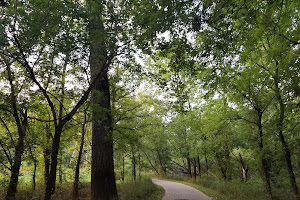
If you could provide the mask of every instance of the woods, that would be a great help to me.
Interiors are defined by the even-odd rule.
[[[296,1],[250,1],[244,0],[222,1],[186,1],[174,0],[140,1],[122,0],[116,1],[94,0],[79,1],[65,0],[42,1],[32,0],[0,0],[0,181],[0,197],[7,200],[24,199],[82,199],[105,200],[133,198],[125,195],[123,187],[134,191],[134,183],[140,184],[141,190],[155,191],[150,181],[144,181],[143,176],[176,177],[186,177],[216,190],[225,195],[226,191],[213,186],[226,182],[223,187],[239,184],[233,193],[245,193],[238,197],[230,196],[234,199],[252,199],[245,194],[251,191],[256,199],[299,199],[300,157],[300,81],[299,50],[300,40],[299,17],[300,3]]]

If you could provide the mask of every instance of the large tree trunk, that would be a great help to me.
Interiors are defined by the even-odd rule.
[[[52,143],[51,163],[50,167],[50,171],[48,179],[46,184],[46,188],[44,200],[51,200],[51,196],[55,193],[56,173],[57,172],[58,156],[59,149],[60,143],[60,139],[62,131],[62,126],[59,126],[55,127],[55,132]]]
[[[74,180],[73,187],[73,199],[76,200],[79,198],[78,189],[79,180],[80,168],[81,160],[84,144],[85,131],[86,119],[86,115],[84,112],[84,121],[82,125],[81,136],[81,141],[76,164]]]
[[[116,188],[114,171],[113,150],[112,132],[111,128],[112,122],[110,110],[109,81],[108,83],[107,70],[106,72],[97,83],[95,86],[95,90],[92,94],[92,103],[94,107],[93,114],[92,139],[92,169],[91,186],[92,200],[110,200],[117,197],[117,192]],[[94,57],[98,55],[91,50],[91,56],[95,53]],[[96,64],[96,63],[91,62],[91,65]],[[101,113],[97,112],[97,111],[101,110]]]
[[[279,85],[278,74],[277,76],[278,71],[278,67],[276,70],[276,74],[274,78],[275,92],[277,100],[279,104],[280,113],[279,117],[278,126],[279,132],[278,130],[278,135],[281,143],[283,147],[286,164],[287,167],[290,180],[291,189],[295,199],[298,200],[300,200],[299,190],[298,189],[295,176],[293,169],[290,150],[283,134],[284,123],[285,113],[285,108],[283,100],[281,96]]]
[[[17,191],[17,188],[19,173],[21,165],[22,157],[24,150],[24,144],[25,134],[23,137],[19,137],[19,139],[16,148],[16,152],[14,157],[13,164],[11,168],[11,175],[9,184],[5,199],[8,200],[13,200],[15,199],[15,195]]]
[[[109,85],[108,74],[108,54],[105,42],[105,31],[102,13],[104,6],[102,1],[96,1],[88,0],[87,2],[89,10],[89,22],[88,26],[90,47],[90,56],[89,61],[91,72],[91,77],[93,81],[101,71],[100,78],[95,83],[91,96],[92,112],[93,121],[92,122],[92,146],[91,193],[91,200],[106,200],[117,199],[117,194],[114,170],[113,150],[112,131],[112,122]]]

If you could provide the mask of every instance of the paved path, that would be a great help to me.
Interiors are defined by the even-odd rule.
[[[152,179],[153,182],[158,185],[162,186],[165,190],[165,195],[162,200],[210,200],[212,199],[201,192],[197,190],[192,187],[179,183],[169,181],[154,179]]]

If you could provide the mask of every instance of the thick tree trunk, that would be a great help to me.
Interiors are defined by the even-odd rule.
[[[84,121],[82,125],[81,136],[81,141],[76,164],[74,179],[73,188],[73,198],[74,200],[78,200],[79,198],[79,193],[78,189],[79,181],[80,168],[81,160],[84,144],[85,131],[86,119],[86,114],[84,114]]]
[[[197,157],[198,170],[198,174],[200,178],[201,176],[201,167],[200,158],[198,155]]]
[[[58,155],[60,143],[60,138],[62,131],[62,126],[59,126],[55,127],[55,133],[52,142],[52,147],[51,160],[50,171],[48,179],[46,184],[46,188],[44,200],[51,200],[51,196],[55,193],[56,175],[57,169],[58,159]]]
[[[107,71],[98,82],[95,86],[95,90],[92,94],[92,102],[93,106],[97,106],[97,108],[94,107],[93,114],[92,141],[92,175],[91,184],[92,200],[110,200],[117,197],[117,192],[116,188],[114,171],[113,150],[112,132],[111,128],[112,122],[110,110],[110,105],[109,84],[107,75]],[[91,55],[93,52],[91,49]],[[100,110],[102,112],[96,112]]]
[[[93,108],[92,113],[93,120],[92,123],[92,146],[91,193],[91,200],[109,200],[118,198],[116,187],[114,169],[113,151],[112,128],[112,121],[110,99],[110,95],[108,75],[108,68],[109,62],[107,49],[105,42],[105,38],[106,36],[103,21],[103,16],[101,16],[104,6],[102,1],[98,1],[88,0],[87,3],[89,9],[89,20],[88,29],[89,33],[90,53],[89,61],[91,72],[91,79],[94,80],[101,71],[100,78],[95,83],[91,97],[91,103]]]
[[[6,200],[13,200],[15,199],[15,195],[17,191],[17,188],[19,173],[21,165],[22,157],[24,150],[24,143],[25,135],[20,137],[19,138],[18,143],[17,143],[15,155],[13,160],[13,164],[11,168],[11,175],[9,184],[5,199]]]
[[[186,158],[187,160],[187,174],[190,176],[188,177],[192,177],[191,168],[191,163],[189,155],[188,154]]]
[[[298,189],[294,172],[291,159],[291,155],[290,150],[283,134],[284,123],[285,113],[285,108],[283,100],[281,96],[279,85],[279,81],[277,75],[278,71],[278,67],[276,71],[276,76],[272,78],[274,78],[275,92],[277,100],[279,104],[280,113],[279,117],[278,126],[279,132],[278,130],[278,135],[281,143],[283,147],[286,164],[288,171],[290,181],[291,189],[295,200],[300,200],[299,190]]]

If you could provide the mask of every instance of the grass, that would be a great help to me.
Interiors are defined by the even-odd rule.
[[[142,179],[134,182],[119,182],[117,185],[118,194],[120,200],[161,200],[165,192],[163,188],[154,184],[149,177],[143,177]],[[39,200],[43,199],[43,195],[44,191],[43,187],[38,187],[34,192],[32,189],[30,184],[21,183],[18,187],[17,200]],[[61,185],[57,185],[56,192],[52,199],[53,200],[68,200],[72,199],[71,193],[72,191],[72,183],[66,183]],[[90,183],[85,183],[80,185],[79,194],[81,200],[90,200]],[[0,190],[0,199],[4,199],[5,194],[5,190]]]
[[[188,185],[193,187],[199,190],[208,196],[212,197],[215,200],[266,200],[265,190],[261,181],[250,181],[246,183],[239,181],[232,181],[224,182],[226,181],[215,180],[204,177],[200,179],[195,180],[188,177],[182,176],[171,176],[167,176],[159,177],[158,178],[170,180]],[[289,196],[290,194],[290,190],[284,187],[280,188],[274,187],[273,188],[274,199],[279,200],[293,199]]]

